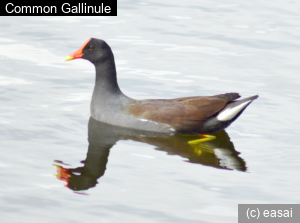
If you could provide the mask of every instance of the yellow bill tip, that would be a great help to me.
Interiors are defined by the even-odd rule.
[[[61,166],[60,166],[53,164],[53,166],[57,169],[61,169]]]
[[[59,174],[53,174],[54,177],[59,178],[62,176]]]
[[[65,61],[73,60],[75,58],[71,56],[67,56],[64,58],[64,62]]]

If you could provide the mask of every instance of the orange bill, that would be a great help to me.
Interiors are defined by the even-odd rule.
[[[66,57],[65,58],[64,60],[66,61],[80,58],[84,55],[83,54],[82,52],[86,45],[90,42],[91,38],[89,38],[78,50],[70,54]]]

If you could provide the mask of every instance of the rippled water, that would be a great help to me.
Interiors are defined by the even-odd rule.
[[[0,89],[1,93],[0,128],[1,153],[0,168],[1,189],[0,194],[0,222],[199,222],[237,222],[237,203],[299,203],[299,162],[300,156],[298,138],[300,124],[299,117],[300,82],[299,69],[300,31],[298,10],[300,5],[297,1],[276,1],[271,4],[267,1],[227,1],[221,4],[217,1],[202,2],[196,1],[118,1],[118,17],[0,17]],[[260,98],[251,104],[239,119],[213,141],[207,142],[195,147],[187,145],[185,136],[170,138],[143,134],[116,128],[111,129],[89,120],[89,105],[94,82],[94,67],[86,61],[63,62],[64,57],[80,47],[90,37],[102,38],[110,44],[115,55],[120,86],[124,93],[136,99],[153,98],[169,98],[198,95],[212,95],[227,92],[239,92],[244,97],[259,94]]]

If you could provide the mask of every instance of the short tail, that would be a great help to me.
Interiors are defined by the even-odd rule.
[[[236,118],[240,117],[239,116],[246,108],[252,101],[258,98],[258,95],[254,95],[256,96],[253,96],[240,100],[233,101],[227,104],[219,113],[216,118],[220,121],[223,122],[233,122]]]

